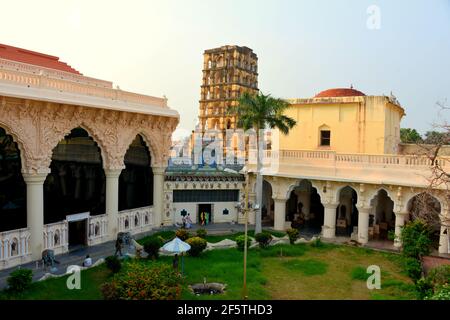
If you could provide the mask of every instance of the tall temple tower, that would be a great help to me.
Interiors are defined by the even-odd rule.
[[[232,46],[228,45],[217,48],[205,50],[204,56],[203,79],[201,89],[201,98],[200,103],[199,122],[201,133],[209,129],[217,129],[223,131],[236,128],[236,115],[230,115],[227,113],[229,108],[236,105],[239,98],[244,92],[257,93],[258,89],[257,56],[250,48],[246,47]]]

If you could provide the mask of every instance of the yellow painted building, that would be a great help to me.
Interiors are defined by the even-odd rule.
[[[404,110],[394,97],[380,96],[367,96],[363,93],[352,88],[342,88],[322,91],[313,98],[299,99],[288,99],[292,106],[285,113],[296,120],[297,124],[287,136],[280,135],[279,148],[286,150],[329,150],[344,153],[389,154],[398,154],[398,145],[400,141],[400,121],[405,114]]]

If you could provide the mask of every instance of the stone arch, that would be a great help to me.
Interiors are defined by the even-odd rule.
[[[91,212],[91,215],[105,214],[106,194],[105,159],[101,147],[92,135],[90,131],[86,130],[86,126],[75,126],[54,146],[48,167],[50,171],[44,183],[44,223],[51,223],[64,220],[66,215],[82,212]],[[67,144],[63,143],[67,138],[73,143]]]
[[[324,184],[313,180],[305,179],[295,181],[297,182],[289,186],[287,195],[286,208],[286,214],[287,220],[291,221],[293,227],[307,227],[312,233],[320,233],[321,228],[324,223],[324,216],[325,212],[324,203],[326,197],[321,187],[325,187]]]
[[[334,203],[338,203],[340,198],[341,191],[347,187],[353,189],[356,193],[359,200],[362,197],[358,188],[356,188],[350,184],[341,184],[335,189],[335,193],[333,196],[333,201]]]
[[[383,186],[380,187],[376,187],[367,194],[367,198],[369,206],[371,202],[375,197],[376,197],[379,192],[379,191],[384,190],[392,201],[394,202],[394,208],[396,204],[395,198],[396,199],[395,195],[387,188]],[[359,194],[358,195],[359,197]]]
[[[369,228],[373,228],[374,238],[384,240],[388,240],[388,235],[389,231],[394,230],[395,226],[395,221],[396,217],[394,212],[395,210],[395,200],[389,192],[384,188],[379,188],[374,196],[370,198],[369,203],[371,208],[371,212],[369,212]]]
[[[17,132],[4,122],[0,120],[0,129],[3,129],[7,135],[10,135],[13,139],[14,143],[15,142],[20,153],[22,172],[26,172],[28,168],[26,158],[30,158],[27,144],[22,139],[20,133]]]
[[[359,216],[359,211],[357,205],[359,198],[359,194],[357,190],[353,187],[348,184],[347,185],[343,185],[337,188],[335,198],[335,203],[337,203],[336,212],[336,234],[350,236],[355,226],[358,226]]]
[[[295,188],[299,187],[303,183],[309,182],[311,184],[312,188],[315,188],[321,199],[326,199],[326,197],[324,193],[323,192],[323,185],[314,180],[306,179],[307,178],[303,179],[300,179],[295,182],[295,183],[290,185],[285,196],[286,196],[287,199],[291,193]]]
[[[45,167],[49,169],[52,159],[54,150],[60,142],[76,128],[80,128],[84,130],[88,133],[89,137],[91,137],[97,145],[99,147],[103,165],[103,169],[106,169],[106,166],[109,161],[108,153],[106,149],[105,145],[100,137],[96,134],[96,130],[90,127],[90,125],[83,121],[76,123],[71,123],[62,131],[54,136],[51,142],[48,146],[50,150],[47,158],[45,162]]]
[[[152,135],[141,129],[136,129],[131,132],[123,143],[126,147],[124,151],[121,155],[122,160],[124,160],[125,156],[136,136],[141,136],[143,141],[148,149],[148,150],[150,154],[151,162],[151,166],[156,165],[155,161],[159,156],[158,151],[159,151],[157,147],[156,148],[156,144],[152,139],[148,138]]]
[[[148,206],[153,204],[153,172],[151,167],[153,159],[150,149],[142,134],[137,134],[130,143],[123,157],[124,168],[121,172],[119,179],[119,211],[133,209],[140,207]],[[133,145],[135,149],[131,149]]]
[[[418,210],[418,208],[414,208],[415,205],[422,205],[426,207],[425,211],[426,210],[429,215],[426,215],[425,219],[432,224],[439,224],[444,221],[445,217],[444,218],[443,213],[444,209],[441,200],[437,197],[428,192],[425,191],[416,193],[410,197],[406,203],[406,209],[410,216],[409,218],[415,218],[419,213],[415,212],[411,212],[414,210]],[[429,202],[434,200],[435,204],[432,204]],[[433,208],[429,208],[432,206],[433,205]]]
[[[19,229],[27,226],[26,193],[26,185],[22,174],[27,171],[24,167],[25,159],[21,149],[22,146],[17,142],[15,137],[4,126],[0,126],[0,132],[2,135],[0,138],[1,147],[0,162],[0,213],[1,219],[0,228],[0,232],[10,230]]]

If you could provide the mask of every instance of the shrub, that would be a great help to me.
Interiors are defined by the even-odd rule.
[[[395,230],[389,230],[387,235],[387,239],[391,241],[395,241]]]
[[[242,251],[244,250],[245,242],[245,237],[244,235],[240,235],[235,238],[235,242],[236,240],[238,250]],[[250,237],[247,237],[247,248],[250,247],[251,243],[251,241]]]
[[[117,256],[113,255],[105,258],[105,263],[108,269],[115,273],[119,272],[122,266],[121,262]]]
[[[194,256],[194,257],[199,256],[201,252],[205,249],[207,245],[207,241],[205,239],[198,237],[191,237],[193,238],[189,238],[186,242],[191,246],[191,249],[188,251],[189,255]]]
[[[414,282],[416,282],[421,278],[422,270],[421,264],[419,260],[409,257],[411,258],[406,258],[404,262],[405,266],[405,270],[408,276],[414,280]]]
[[[294,244],[295,242],[299,237],[299,230],[295,228],[291,228],[286,231],[287,233],[291,244]]]
[[[262,233],[257,233],[255,236],[255,240],[258,242],[260,247],[263,248],[267,248],[272,240],[273,238],[271,234],[267,232],[260,232]]]
[[[126,271],[116,274],[110,282],[103,285],[101,289],[104,299],[137,300],[168,300],[179,299],[181,292],[181,281],[180,277],[170,266],[161,264],[149,264],[136,262],[132,262],[126,266]]]
[[[320,248],[318,247],[323,247],[324,245],[320,238],[319,237],[315,239],[311,242],[310,246],[311,245],[313,247]]]
[[[8,287],[9,285],[9,290],[14,293],[20,293],[24,291],[29,288],[32,282],[32,270],[23,268],[22,269],[18,269],[10,273],[10,275],[7,279]]]
[[[430,281],[426,278],[421,278],[416,281],[415,286],[417,293],[419,299],[423,299],[433,294],[433,287]]]
[[[450,300],[450,284],[444,284],[446,285],[439,286],[431,296],[424,298],[427,300]]]
[[[418,219],[413,221],[406,224],[402,229],[401,236],[400,236],[402,243],[402,253],[407,257],[412,257],[419,260],[421,256],[429,254],[432,246],[431,233],[429,227],[422,220]]]
[[[145,252],[148,254],[148,258],[157,259],[159,256],[159,250],[163,244],[163,243],[159,237],[152,237],[148,239],[143,244]]]
[[[431,284],[435,287],[444,285],[449,283],[450,281],[450,265],[443,265],[432,269],[428,272],[427,278]]]
[[[202,239],[206,238],[207,234],[207,231],[205,229],[201,228],[196,231],[197,237],[204,238]]]
[[[189,232],[185,229],[181,228],[176,231],[176,238],[177,236],[180,240],[185,241],[190,237],[190,236]]]
[[[356,266],[358,267],[353,268],[351,272],[351,278],[355,280],[361,280],[365,281],[368,279],[369,275],[366,269],[360,266]]]

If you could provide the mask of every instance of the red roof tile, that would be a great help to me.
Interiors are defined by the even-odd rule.
[[[60,58],[53,56],[28,50],[6,45],[0,43],[0,58],[11,60],[43,67],[82,75],[82,74],[67,64],[58,60]]]

